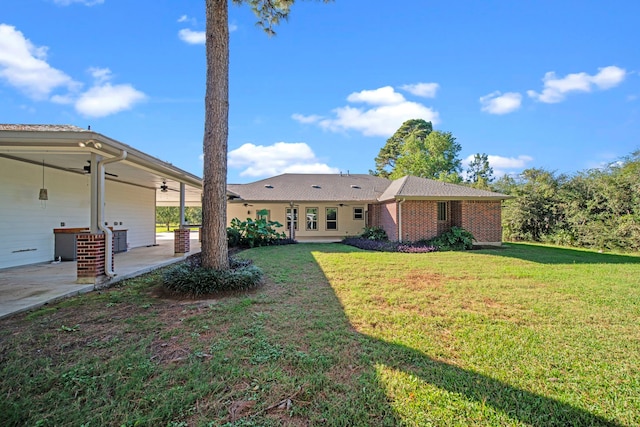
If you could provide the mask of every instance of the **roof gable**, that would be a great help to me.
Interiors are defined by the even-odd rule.
[[[379,201],[385,201],[395,199],[409,198],[418,199],[438,199],[442,200],[461,199],[473,199],[477,200],[486,199],[506,199],[510,197],[500,193],[476,189],[468,186],[449,183],[413,176],[406,176],[392,182],[384,193],[380,196]]]

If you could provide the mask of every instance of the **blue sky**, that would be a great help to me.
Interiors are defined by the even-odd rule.
[[[331,173],[365,173],[375,168],[374,159],[387,139],[406,119],[419,118],[433,121],[435,129],[452,132],[462,146],[461,159],[486,152],[497,175],[538,167],[568,174],[609,163],[640,148],[640,25],[640,1],[493,0],[405,0],[397,3],[379,0],[337,0],[333,3],[296,2],[288,21],[276,28],[277,36],[269,38],[255,25],[256,19],[248,7],[230,6],[231,53],[230,82],[229,183],[243,183],[286,172]],[[24,0],[4,2],[0,16],[0,123],[67,124],[87,127],[201,176],[205,78],[204,0]]]

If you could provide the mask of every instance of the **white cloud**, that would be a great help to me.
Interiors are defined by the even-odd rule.
[[[391,87],[388,86],[373,90],[365,90],[351,94],[346,98],[350,102],[357,102],[372,105],[371,108],[346,106],[333,109],[334,117],[328,118],[317,115],[292,114],[292,118],[302,123],[315,123],[325,130],[336,132],[355,130],[367,136],[380,136],[387,137],[392,135],[401,125],[405,121],[411,119],[423,119],[436,124],[440,121],[438,112],[419,103],[408,101]]]
[[[55,4],[62,6],[68,6],[74,3],[79,3],[87,6],[91,6],[100,4],[104,4],[104,0],[53,0]]]
[[[355,130],[360,132],[366,136],[380,136],[387,137],[392,135],[406,120],[420,118],[433,123],[438,123],[439,119],[438,113],[429,108],[414,102],[405,102],[400,104],[375,108],[366,110],[347,106],[335,109],[336,118],[332,119],[324,119],[319,122],[320,126],[325,129],[336,132],[350,130]]]
[[[494,155],[488,155],[488,160],[491,167],[501,169],[520,169],[525,168],[527,164],[533,160],[532,156],[525,155],[521,155],[517,157],[506,157]],[[474,156],[470,156],[471,160]]]
[[[181,29],[178,33],[179,38],[183,41],[189,44],[205,44],[206,39],[206,35],[205,31],[194,31],[190,29]]]
[[[206,42],[206,31],[196,31],[186,28],[179,30],[178,35],[179,39],[188,44],[200,44],[204,45]],[[236,24],[228,24],[229,32],[237,31],[238,27]],[[183,22],[188,19],[186,15],[183,15],[177,22]],[[192,22],[195,23],[195,20]]]
[[[75,81],[65,73],[50,66],[46,61],[47,47],[35,47],[22,33],[11,26],[0,24],[0,79],[6,80],[10,85],[22,91],[29,97],[36,100],[49,100],[54,103],[62,105],[74,105],[77,112],[83,115],[93,117],[102,117],[132,108],[134,104],[145,99],[146,95],[128,84],[111,85],[112,73],[108,68],[101,68],[95,67],[88,70],[94,80],[93,87],[81,94],[82,83]],[[66,94],[52,94],[55,90],[61,88],[66,89]]]
[[[584,72],[569,74],[559,79],[554,72],[547,72],[543,79],[544,84],[542,92],[538,93],[532,90],[526,92],[532,98],[545,103],[557,103],[563,101],[568,93],[575,92],[591,92],[596,87],[603,90],[612,88],[620,84],[625,78],[627,74],[626,70],[615,66],[608,66],[600,69],[596,75],[590,75]]]
[[[522,94],[515,92],[508,92],[503,94],[499,91],[494,92],[484,96],[479,99],[482,106],[481,110],[490,114],[496,114],[498,115],[510,113],[520,108],[522,99]]]
[[[111,71],[107,68],[101,68],[93,67],[88,70],[95,81],[94,85],[87,91],[81,94],[75,101],[75,108],[77,112],[85,116],[94,117],[103,117],[123,111],[131,109],[135,104],[145,100],[147,95],[139,91],[129,84],[112,85],[110,82],[112,75]],[[65,103],[69,100],[61,97],[53,102]]]
[[[111,80],[112,76],[111,70],[107,68],[92,67],[88,69],[97,84],[101,84],[110,80]]]
[[[228,166],[232,168],[244,169],[239,176],[249,176],[253,177],[272,176],[284,173],[338,173],[340,170],[319,162],[312,150],[306,143],[293,143],[279,142],[269,146],[256,145],[249,143],[245,143],[240,147],[228,153]]]
[[[364,90],[360,92],[354,92],[347,97],[347,101],[354,103],[365,103],[375,105],[393,105],[405,102],[405,98],[394,90],[391,86],[386,86],[381,88],[373,90]]]
[[[291,117],[295,120],[303,124],[309,124],[316,123],[324,118],[323,116],[317,115],[311,115],[307,116],[300,114],[293,114]]]
[[[36,47],[19,31],[15,27],[0,23],[0,79],[7,81],[9,85],[17,88],[33,99],[40,100],[45,99],[56,89],[62,87],[69,89],[77,88],[79,84],[63,72],[50,66],[46,61],[47,53],[47,47]]]
[[[176,21],[180,23],[187,22],[189,21],[189,17],[187,15],[183,15]]]
[[[74,103],[75,101],[74,96],[71,94],[67,94],[63,95],[53,95],[50,100],[54,103],[64,105],[70,105]]]
[[[401,86],[400,89],[404,90],[416,96],[428,98],[435,98],[437,90],[439,89],[439,84],[435,83],[419,83],[415,84],[409,84]]]
[[[131,109],[133,105],[146,99],[146,95],[128,84],[113,85],[109,82],[93,87],[81,95],[75,103],[76,111],[85,116],[94,117],[102,117],[117,113],[122,111]]]
[[[501,176],[520,172],[527,167],[527,165],[534,159],[530,156],[526,155],[522,155],[515,157],[506,157],[495,155],[489,155],[487,156],[490,167],[493,169],[493,174],[496,178]],[[474,158],[474,155],[469,155],[463,162],[465,169]]]
[[[592,82],[601,89],[607,89],[612,88],[618,85],[625,79],[626,75],[626,70],[620,68],[615,66],[607,66],[609,67],[599,68],[599,73],[592,77]]]

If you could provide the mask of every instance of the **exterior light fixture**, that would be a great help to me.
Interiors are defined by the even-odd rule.
[[[44,180],[45,166],[44,160],[43,159],[42,166],[43,164],[42,181],[42,187],[39,191],[39,200],[44,201],[48,200],[48,192],[46,188],[45,189],[45,184]]]
[[[94,140],[89,140],[87,141],[82,142],[78,142],[78,146],[83,148],[88,146],[92,145],[94,148],[99,149],[103,146],[102,145],[101,143]]]

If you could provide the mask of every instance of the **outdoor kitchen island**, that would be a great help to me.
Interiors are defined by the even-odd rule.
[[[54,228],[55,242],[54,258],[57,260],[59,259],[63,261],[75,261],[77,258],[77,236],[83,234],[88,234],[90,230],[88,228]],[[113,236],[113,252],[118,253],[127,251],[127,229],[119,230],[112,230]]]

